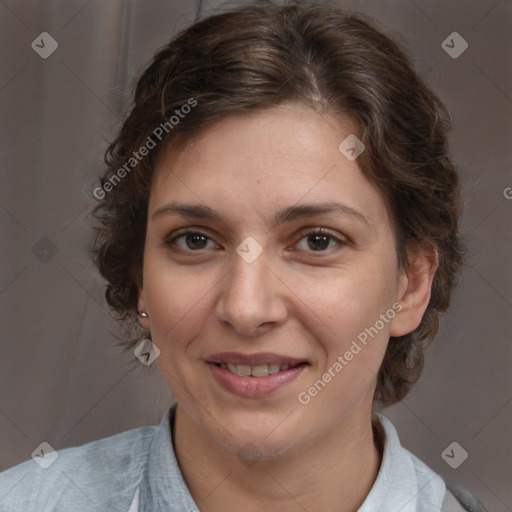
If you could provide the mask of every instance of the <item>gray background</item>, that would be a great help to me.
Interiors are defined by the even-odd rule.
[[[0,470],[27,459],[43,440],[59,450],[140,426],[158,423],[173,398],[157,368],[152,371],[142,365],[131,372],[128,359],[114,344],[116,328],[103,297],[104,284],[85,253],[91,226],[86,214],[93,204],[85,192],[95,184],[107,140],[111,140],[128,105],[135,78],[157,49],[195,18],[197,3],[165,0],[63,0],[57,1],[5,0],[0,3],[0,37],[2,48],[0,71],[1,161],[0,216],[1,243],[0,296]],[[403,402],[384,411],[397,427],[403,444],[444,477],[457,481],[479,497],[492,512],[512,510],[511,426],[512,406],[511,364],[512,300],[511,271],[512,236],[510,226],[512,203],[503,192],[512,185],[511,160],[511,37],[512,3],[508,0],[453,1],[436,0],[340,1],[341,6],[373,16],[410,51],[418,71],[447,104],[454,118],[453,155],[460,167],[467,207],[463,222],[472,256],[450,313],[444,319],[437,341],[430,347],[422,379]],[[48,59],[42,59],[30,46],[42,31],[50,33],[60,46]],[[470,454],[467,460],[454,470],[440,457],[444,449],[455,440]],[[455,30],[470,44],[460,58],[452,59],[440,45]],[[202,2],[202,10],[207,13],[222,2]]]

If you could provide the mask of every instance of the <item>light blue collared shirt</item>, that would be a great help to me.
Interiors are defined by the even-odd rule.
[[[176,403],[167,410],[162,419],[160,425],[141,427],[79,446],[59,450],[55,461],[45,469],[31,459],[0,473],[0,511],[5,512],[197,512],[198,508],[191,495],[178,465],[173,446],[171,425],[174,419]],[[369,494],[358,512],[440,512],[445,492],[444,480],[416,457],[401,446],[396,430],[390,421],[380,414],[376,414],[384,433],[384,447],[382,463],[376,480]]]

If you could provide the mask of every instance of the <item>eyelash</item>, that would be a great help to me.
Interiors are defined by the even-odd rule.
[[[338,246],[343,246],[348,244],[348,242],[334,235],[329,231],[322,228],[305,228],[298,233],[300,237],[299,242],[310,236],[317,235],[322,235],[328,237],[329,241],[335,241]],[[164,243],[167,247],[174,249],[177,240],[188,235],[198,235],[202,236],[208,240],[213,240],[203,232],[188,228],[184,231],[178,231],[177,233],[173,233]],[[204,250],[202,249],[195,250],[178,248],[178,251],[189,253],[200,253]],[[332,248],[327,250],[312,251],[305,251],[307,252],[323,254],[332,254]]]

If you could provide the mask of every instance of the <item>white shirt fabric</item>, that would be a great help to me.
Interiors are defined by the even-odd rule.
[[[183,478],[173,448],[171,427],[176,407],[176,403],[165,412],[160,425],[137,428],[79,446],[59,450],[57,458],[46,470],[31,459],[0,473],[0,511],[5,512],[196,512],[200,509],[195,503]],[[445,484],[442,478],[401,445],[396,430],[390,421],[380,414],[375,414],[382,427],[384,448],[381,466],[376,480],[371,490],[358,512],[440,512],[445,494]]]

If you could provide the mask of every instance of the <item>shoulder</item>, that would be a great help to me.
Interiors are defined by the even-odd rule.
[[[385,484],[386,489],[397,494],[403,491],[402,487],[406,486],[413,495],[408,503],[412,510],[434,510],[444,512],[487,512],[484,506],[473,495],[456,483],[444,479],[415,455],[401,445],[397,432],[390,420],[380,414],[376,414],[374,423],[376,438],[384,448],[384,452],[380,475]],[[413,500],[417,503],[412,505]]]
[[[0,509],[4,512],[30,511],[45,512],[64,509],[55,507],[57,503],[64,503],[81,493],[85,496],[81,500],[90,500],[90,505],[103,503],[108,496],[116,496],[121,503],[132,499],[147,459],[148,449],[157,430],[158,426],[147,426],[130,430],[75,447],[66,448],[53,453],[43,454],[40,463],[30,459],[0,473]],[[49,457],[44,464],[44,456]],[[72,507],[73,510],[86,510]]]
[[[479,500],[466,490],[459,485],[449,480],[445,480],[446,490],[445,498],[443,504],[442,512],[487,512],[487,510]]]

